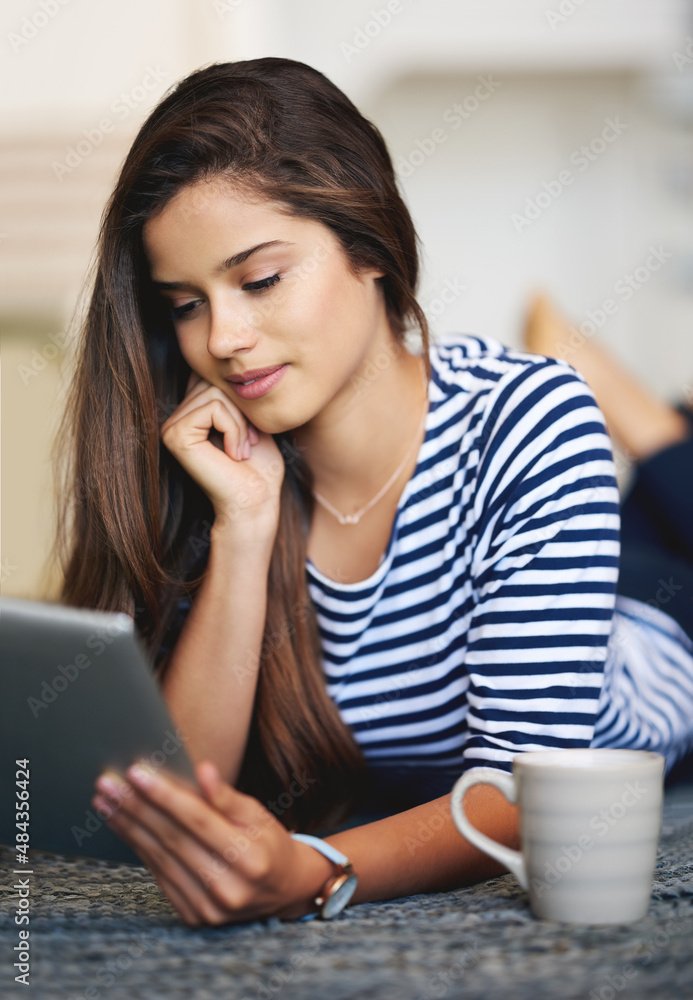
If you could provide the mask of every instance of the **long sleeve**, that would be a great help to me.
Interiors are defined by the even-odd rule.
[[[488,407],[480,448],[475,507],[476,542],[472,569],[475,606],[470,624],[465,661],[469,677],[465,766],[488,765],[510,770],[513,753],[524,750],[588,746],[593,736],[614,607],[619,555],[619,499],[610,443],[601,413],[584,379],[566,364],[539,360],[500,382]]]

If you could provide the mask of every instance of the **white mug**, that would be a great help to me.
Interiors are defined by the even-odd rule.
[[[644,917],[649,905],[662,813],[664,757],[654,752],[595,748],[521,752],[514,756],[512,776],[495,768],[477,767],[463,774],[452,789],[451,814],[461,834],[472,844],[502,863],[529,893],[532,914],[540,918],[575,923],[629,923]],[[486,836],[470,824],[463,810],[463,794],[478,782],[494,785],[519,809],[521,851],[512,850]]]

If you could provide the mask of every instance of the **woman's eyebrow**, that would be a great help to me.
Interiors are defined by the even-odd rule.
[[[222,272],[233,268],[244,262],[252,255],[257,252],[270,247],[279,246],[292,246],[296,244],[283,240],[272,240],[263,242],[245,250],[239,252],[226,259],[217,266],[216,272]],[[153,280],[153,284],[158,288],[162,289],[175,290],[183,288],[190,287],[189,283],[183,282],[166,282]]]

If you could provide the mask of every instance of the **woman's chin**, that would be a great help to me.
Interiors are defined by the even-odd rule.
[[[295,431],[304,425],[304,420],[299,423],[283,424],[278,423],[266,428],[256,423],[254,423],[258,430],[277,436],[283,434],[289,434]]]

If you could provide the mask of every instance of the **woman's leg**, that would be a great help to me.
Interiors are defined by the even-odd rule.
[[[685,561],[693,572],[693,414],[679,414],[689,425],[689,433],[687,437],[668,446],[636,465],[633,483],[622,504],[621,517],[623,544],[654,543],[664,547],[673,555]],[[693,588],[689,597],[693,616]]]
[[[537,296],[531,304],[525,332],[525,342],[529,350],[551,357],[563,358],[582,374],[594,392],[611,434],[630,454],[635,461],[635,474],[621,509],[621,554],[618,593],[661,606],[693,637],[693,413],[684,407],[679,411],[660,401],[631,377],[607,352],[578,331],[571,330],[544,296]]]
[[[537,295],[531,302],[527,317],[524,334],[525,345],[532,352],[565,360],[581,373],[593,391],[604,416],[611,435],[634,461],[641,460],[689,437],[691,433],[691,425],[684,415],[655,396],[639,383],[614,359],[589,337],[571,328],[543,295]]]

